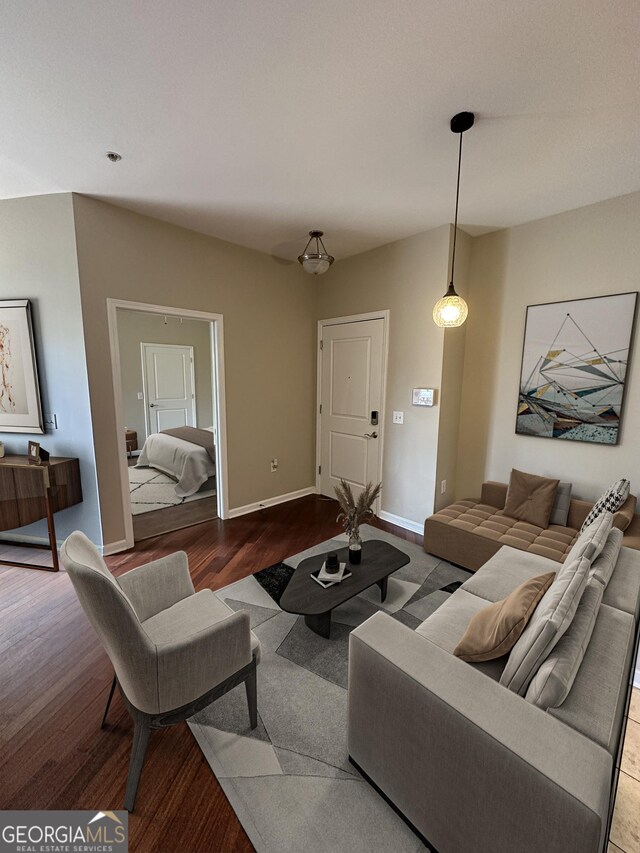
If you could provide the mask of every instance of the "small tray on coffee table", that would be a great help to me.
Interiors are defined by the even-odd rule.
[[[410,562],[408,555],[386,542],[379,540],[371,540],[363,543],[362,550],[362,559],[360,565],[349,565],[348,569],[353,574],[339,583],[325,588],[321,587],[309,574],[320,569],[326,557],[325,554],[307,558],[300,563],[278,603],[283,611],[304,615],[306,625],[312,630],[326,638],[330,637],[331,610],[373,585],[377,584],[381,591],[381,601],[385,601],[389,576]],[[337,551],[340,562],[348,561],[348,546]]]

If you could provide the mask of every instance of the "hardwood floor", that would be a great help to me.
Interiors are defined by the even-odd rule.
[[[105,731],[99,727],[112,675],[111,665],[81,609],[65,571],[55,574],[0,566],[0,809],[122,809],[133,725],[117,692]],[[253,848],[185,723],[171,729],[152,733],[134,812],[129,819],[131,851],[243,853]],[[133,551],[106,559],[115,575],[179,549],[187,552],[195,588],[219,588],[338,533],[336,502],[312,496],[223,522],[218,519],[136,544]],[[377,520],[376,525],[416,543],[421,537]]]
[[[140,541],[190,527],[203,522],[212,520],[217,517],[217,506],[215,496],[206,498],[156,510],[132,516],[135,543]]]

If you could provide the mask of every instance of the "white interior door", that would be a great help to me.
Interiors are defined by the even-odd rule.
[[[371,480],[375,485],[381,478],[381,438],[384,367],[384,319],[380,319],[351,322],[323,326],[321,357],[320,464],[319,481],[321,494],[335,498],[334,487],[342,477],[351,484],[355,495]]]
[[[186,346],[142,343],[141,346],[145,384],[146,418],[149,434],[182,426],[195,426],[195,398],[193,356],[193,347]]]

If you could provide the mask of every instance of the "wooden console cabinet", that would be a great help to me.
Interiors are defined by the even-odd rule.
[[[48,549],[52,552],[52,567],[36,565],[15,561],[0,559],[1,564],[55,571],[59,569],[53,513],[82,502],[82,494],[79,463],[78,458],[52,457],[48,462],[38,465],[29,463],[27,455],[10,455],[0,459],[0,531],[12,530],[46,518],[48,523],[49,543]],[[47,548],[47,546],[1,541],[1,544],[23,547],[34,547]]]

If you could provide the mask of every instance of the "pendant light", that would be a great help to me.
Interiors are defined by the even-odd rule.
[[[317,230],[313,230],[309,232],[309,240],[302,254],[298,257],[298,261],[306,272],[315,275],[319,275],[325,273],[334,261],[334,257],[327,253],[326,249],[322,240],[323,231]],[[315,240],[315,246],[311,246],[313,240]]]
[[[460,134],[457,177],[455,209],[454,228],[450,282],[446,293],[435,305],[433,311],[434,322],[440,327],[448,328],[461,326],[467,318],[468,308],[465,300],[456,293],[454,286],[454,274],[457,228],[462,150],[462,134],[473,126],[475,117],[472,112],[462,112],[455,115],[450,122],[451,132]]]

